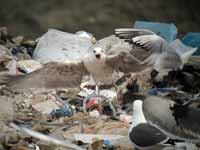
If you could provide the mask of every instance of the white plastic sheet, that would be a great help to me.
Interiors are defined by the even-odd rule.
[[[188,46],[184,44],[178,39],[176,39],[176,40],[170,43],[170,46],[174,48],[179,55],[181,56],[183,63],[187,63],[189,59],[197,49],[198,48],[195,48]]]
[[[81,60],[86,53],[87,53],[90,46],[92,46],[93,39],[88,38],[80,37],[77,35],[64,32],[54,29],[49,29],[47,33],[46,33],[38,39],[38,43],[33,55],[33,58],[41,63],[46,63],[52,61],[61,61],[59,62],[68,61],[74,61]]]
[[[185,53],[191,50],[195,50],[197,49],[186,45],[184,43],[183,44],[181,40],[177,39],[175,40],[174,41],[170,43],[170,47],[171,45],[176,51],[178,53],[181,55],[184,53]]]

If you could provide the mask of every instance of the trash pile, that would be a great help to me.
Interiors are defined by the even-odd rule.
[[[44,90],[40,89],[26,92],[13,91],[1,84],[1,110],[0,114],[1,136],[1,149],[17,149],[21,150],[30,149],[41,150],[52,149],[89,149],[93,150],[102,149],[132,149],[132,146],[128,140],[127,136],[128,132],[128,121],[123,119],[128,116],[125,115],[121,117],[122,122],[117,118],[116,105],[116,94],[114,88],[110,90],[101,90],[100,95],[94,94],[92,89],[93,85],[83,86],[81,92],[79,88],[52,90]],[[76,53],[81,52],[91,46],[94,39],[91,40],[82,38],[83,35],[92,36],[81,31],[76,34],[61,33],[67,35],[66,39],[62,41],[65,45],[59,48],[57,47],[52,48],[50,44],[56,41],[49,41],[47,37],[43,36],[35,41],[33,40],[28,40],[22,36],[16,37],[12,37],[8,34],[7,29],[4,27],[0,29],[0,65],[1,73],[8,71],[11,75],[20,74],[28,74],[42,67],[44,63],[53,60],[61,61],[60,56],[56,56],[57,50],[62,50],[65,56],[65,60],[70,59],[76,59]],[[42,44],[48,44],[51,48],[52,54],[44,50]],[[50,36],[56,37],[55,34],[62,31],[49,30]],[[67,40],[72,47],[66,50],[66,42]],[[69,42],[72,37],[77,38],[78,43],[74,43],[74,39]],[[66,53],[71,56],[75,57],[68,57]],[[80,49],[79,50],[80,46],[84,48]],[[51,43],[44,43],[47,41]]]
[[[191,57],[189,61],[185,64],[183,69],[178,71],[172,71],[164,77],[164,80],[158,82],[153,79],[153,72],[145,72],[134,74],[125,75],[116,82],[117,86],[117,90],[113,87],[108,87],[101,90],[99,94],[95,94],[93,84],[88,84],[89,77],[86,77],[80,88],[48,90],[41,89],[33,90],[28,90],[23,92],[12,90],[4,85],[0,85],[0,97],[1,101],[0,110],[0,149],[5,150],[62,150],[73,149],[82,150],[86,149],[93,150],[99,150],[103,149],[110,150],[133,150],[134,148],[128,138],[128,131],[132,116],[132,104],[135,99],[144,99],[146,95],[160,95],[176,99],[184,100],[197,94],[200,93],[200,56],[196,55]],[[12,75],[21,74],[28,74],[42,67],[46,63],[50,61],[71,61],[79,59],[77,53],[83,53],[95,42],[95,38],[90,34],[81,30],[75,34],[66,33],[52,29],[36,40],[31,40],[21,36],[13,37],[9,35],[6,27],[0,27],[0,73],[8,72]],[[181,49],[179,50],[187,50],[188,47],[179,41],[175,41],[172,45]]]

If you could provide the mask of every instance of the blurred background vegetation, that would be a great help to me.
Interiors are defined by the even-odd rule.
[[[136,20],[164,22],[171,23],[173,22],[178,28],[179,36],[191,31],[200,31],[200,0],[0,0],[0,26],[7,26],[9,32],[13,35],[24,35],[30,37],[35,38],[46,32],[48,28],[56,28],[68,32],[74,32],[78,30],[85,30],[94,34],[97,38],[101,38],[113,33],[113,28],[124,27],[132,27]]]

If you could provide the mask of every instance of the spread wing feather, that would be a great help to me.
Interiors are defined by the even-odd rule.
[[[182,67],[182,62],[181,57],[177,54],[175,49],[174,49],[161,37],[149,30],[139,29],[132,29],[126,28],[124,29],[115,29],[115,35],[129,44],[132,48],[128,53],[128,54],[123,56],[125,57],[131,55],[138,59],[140,61],[140,65],[136,63],[137,68],[143,66],[141,65],[152,66],[159,71],[160,70],[169,69],[177,69]],[[118,61],[123,61],[123,57],[119,57]],[[128,59],[131,61],[132,60],[135,65],[135,59]],[[134,68],[132,65],[132,70],[134,70]]]
[[[12,76],[7,74],[1,75],[0,76],[1,82],[10,86],[17,89],[36,88],[45,88],[49,89],[54,88],[65,88],[76,87],[80,85],[82,78],[82,76],[87,74],[87,71],[82,62],[76,63],[67,63],[55,62],[51,62],[46,64],[42,68],[33,72],[29,74],[17,76]]]

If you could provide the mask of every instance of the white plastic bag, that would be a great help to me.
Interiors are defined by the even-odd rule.
[[[183,43],[178,39],[176,39],[176,40],[170,43],[170,46],[174,48],[179,55],[180,55],[182,60],[184,64],[188,62],[190,57],[194,54],[197,49],[198,48],[195,48],[188,46]]]
[[[191,47],[186,45],[183,43],[178,39],[175,40],[170,43],[170,46],[174,48],[179,55],[181,55],[187,52],[192,50],[196,51],[196,48]]]
[[[67,61],[75,61],[79,60],[79,62],[88,51],[89,47],[93,45],[92,44],[94,38],[93,37],[89,38],[80,37],[77,35],[68,33],[53,29],[49,29],[47,33],[46,33],[41,37],[39,38],[38,43],[33,55],[33,58],[41,63],[46,63],[50,61],[62,61],[60,62]]]

